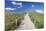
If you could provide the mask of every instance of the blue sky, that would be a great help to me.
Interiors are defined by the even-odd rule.
[[[11,11],[15,12],[26,11],[30,11],[34,9],[35,10],[43,11],[44,7],[44,4],[41,2],[28,2],[16,1],[10,1],[6,0],[5,3],[5,7],[6,11]]]

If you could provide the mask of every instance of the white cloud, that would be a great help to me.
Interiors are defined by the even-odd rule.
[[[10,2],[14,5],[20,5],[21,7],[22,3],[17,3],[13,1],[14,2]]]
[[[14,2],[10,2],[14,5],[20,5],[16,8],[20,8],[23,7],[22,4],[23,3],[17,3],[13,1]]]
[[[8,0],[11,1],[19,1],[17,0]]]
[[[22,7],[17,7],[20,8]]]
[[[8,1],[25,1],[25,0],[8,0]],[[27,0],[26,0],[27,1]]]
[[[40,13],[44,13],[43,12],[42,10],[36,10],[36,12]]]
[[[17,3],[15,2],[10,2],[14,5]]]
[[[5,8],[5,10],[16,10],[13,8]]]
[[[19,8],[24,7],[22,5],[17,8]]]
[[[35,7],[33,4],[32,7]]]

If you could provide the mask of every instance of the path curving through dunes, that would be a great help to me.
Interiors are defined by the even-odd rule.
[[[20,25],[16,30],[26,30],[35,29],[35,27],[30,18],[28,14],[28,12],[24,17],[24,21],[23,19]]]

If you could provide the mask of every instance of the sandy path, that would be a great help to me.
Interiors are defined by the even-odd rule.
[[[26,30],[35,29],[35,27],[30,18],[28,15],[28,12],[24,17],[24,19],[20,25],[17,29],[18,30]]]

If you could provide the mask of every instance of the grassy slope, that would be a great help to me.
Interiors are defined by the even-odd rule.
[[[25,13],[20,12],[22,13],[20,13],[10,12],[5,12],[5,31],[14,30],[15,29],[20,25],[22,19],[25,19],[23,17]],[[18,24],[17,22],[17,27],[16,26],[16,18],[17,20]]]
[[[44,26],[44,16],[41,14],[34,12],[30,12],[29,15],[33,23],[35,24],[36,28],[43,28]]]

